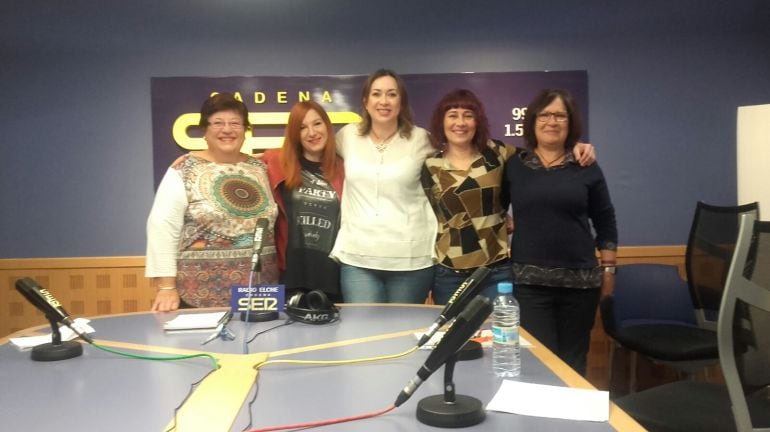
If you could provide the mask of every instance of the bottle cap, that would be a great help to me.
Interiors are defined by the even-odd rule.
[[[498,293],[503,294],[511,294],[513,291],[513,284],[509,282],[499,282],[497,286],[497,289]]]

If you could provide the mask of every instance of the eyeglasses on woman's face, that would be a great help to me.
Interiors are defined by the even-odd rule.
[[[216,130],[221,130],[228,126],[234,130],[243,130],[244,126],[243,122],[239,120],[226,122],[228,121],[215,120],[215,121],[209,123],[209,128]]]
[[[537,114],[536,118],[538,122],[544,123],[549,121],[552,119],[559,123],[563,123],[568,121],[569,117],[568,113],[564,112],[542,112]]]

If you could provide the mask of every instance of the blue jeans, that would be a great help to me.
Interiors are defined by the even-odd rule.
[[[433,299],[436,304],[445,304],[460,285],[464,281],[472,274],[473,270],[467,271],[456,271],[452,269],[441,265],[437,265],[434,279],[433,292]],[[493,300],[496,296],[497,292],[497,284],[500,282],[513,282],[512,268],[511,264],[507,259],[504,263],[494,264],[489,267],[491,271],[489,275],[481,285],[481,294]]]
[[[392,271],[368,269],[345,264],[341,264],[340,283],[344,302],[352,303],[424,303],[433,281],[434,267],[410,271]]]

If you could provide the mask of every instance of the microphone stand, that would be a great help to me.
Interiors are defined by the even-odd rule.
[[[420,422],[432,426],[446,428],[456,428],[472,426],[482,422],[485,418],[485,411],[480,400],[470,396],[456,394],[453,376],[455,365],[464,349],[460,349],[448,359],[444,366],[444,394],[431,396],[421,399],[417,406],[417,418]]]
[[[66,341],[62,342],[61,335],[57,321],[50,316],[46,316],[50,324],[52,331],[52,342],[39,345],[32,348],[31,357],[32,361],[55,361],[64,360],[83,355],[83,350],[82,345],[75,341]]]

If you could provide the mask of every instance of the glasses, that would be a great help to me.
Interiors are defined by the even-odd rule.
[[[209,126],[211,129],[218,130],[224,129],[225,127],[229,125],[231,129],[236,130],[240,130],[244,128],[244,124],[240,121],[232,121],[230,122],[220,121],[209,122]]]
[[[553,119],[557,122],[562,123],[568,121],[569,117],[567,113],[561,112],[544,112],[537,114],[536,119],[540,122],[544,123],[552,119]]]

